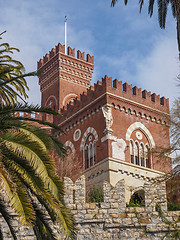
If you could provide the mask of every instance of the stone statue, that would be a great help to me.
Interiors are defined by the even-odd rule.
[[[102,107],[103,114],[105,118],[106,124],[106,129],[110,129],[113,123],[112,113],[111,106],[107,104]]]

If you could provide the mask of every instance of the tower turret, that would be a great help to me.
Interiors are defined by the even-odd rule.
[[[65,46],[60,44],[60,43],[48,53],[38,62],[37,67],[41,74],[39,78],[40,90],[42,95],[41,98],[41,106],[49,106],[53,108],[58,111],[65,105],[69,102],[72,101],[88,88],[90,87],[90,83],[92,78],[92,74],[94,70],[94,57],[87,54],[85,60],[85,53],[78,50],[77,53],[77,57],[75,57],[75,49],[68,47],[67,56],[65,53]]]

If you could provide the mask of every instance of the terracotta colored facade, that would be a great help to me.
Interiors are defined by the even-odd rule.
[[[68,48],[68,54],[65,55],[64,45],[59,44],[47,54],[38,63],[38,68],[42,73],[39,82],[42,95],[42,106],[49,106],[61,112],[63,115],[53,120],[60,126],[66,134],[60,133],[59,137],[62,142],[66,146],[68,154],[72,159],[72,166],[76,163],[80,164],[81,173],[85,175],[90,184],[101,183],[104,179],[114,185],[120,178],[127,177],[127,186],[132,179],[137,179],[137,187],[141,181],[150,181],[152,177],[163,174],[161,172],[168,172],[172,169],[171,160],[168,156],[162,160],[153,155],[151,150],[156,147],[168,147],[170,143],[169,136],[169,100],[154,93],[149,92],[117,80],[113,80],[107,76],[92,86],[90,84],[94,67],[94,58],[88,54],[84,60],[84,54],[77,50],[77,57],[75,57],[75,49]],[[57,168],[60,172],[60,167],[57,162]],[[80,171],[75,168],[74,172]]]

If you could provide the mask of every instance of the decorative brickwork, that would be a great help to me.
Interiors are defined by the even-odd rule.
[[[73,139],[73,133],[79,128],[81,130],[82,135],[78,142],[74,142],[75,149],[83,168],[83,150],[86,137],[87,129],[92,128],[96,131],[98,138],[96,142],[96,164],[109,157],[132,163],[130,157],[130,140],[135,131],[138,130],[140,134],[144,134],[147,140],[144,140],[143,145],[152,148],[160,146],[162,144],[164,147],[169,145],[169,133],[168,122],[169,116],[168,99],[163,98],[164,100],[164,105],[163,106],[158,97],[154,95],[157,102],[152,101],[152,99],[144,96],[144,91],[140,92],[139,88],[132,88],[132,86],[127,84],[122,84],[117,80],[112,81],[112,79],[106,76],[101,82],[99,81],[92,88],[92,86],[76,98],[61,109],[62,116],[57,117],[55,120],[58,125],[62,127],[66,134],[60,133],[60,139],[63,141]],[[147,164],[139,160],[135,163],[147,168],[151,168],[158,171],[167,172],[171,169],[171,160],[169,159],[166,163],[159,160],[153,155]],[[120,140],[126,148],[117,148],[121,145],[119,142]],[[101,179],[110,181],[108,176]],[[87,174],[93,176],[94,172]],[[132,89],[136,89],[136,91],[132,91]],[[116,147],[118,151],[114,151]],[[90,170],[92,166],[91,164],[89,170]],[[110,182],[114,185],[116,183]],[[101,169],[107,171],[107,169]]]
[[[126,188],[125,195],[125,201],[128,202],[131,194],[131,190],[137,187],[141,188],[144,184],[154,178],[170,171],[172,166],[170,157],[166,156],[161,160],[154,154],[152,150],[157,147],[163,147],[167,148],[170,146],[169,133],[169,100],[156,94],[129,84],[106,76],[92,86],[90,84],[94,67],[93,58],[89,55],[85,56],[84,52],[78,51],[75,57],[75,49],[68,47],[67,56],[63,45],[59,44],[47,54],[38,63],[38,70],[42,71],[42,75],[39,79],[40,88],[42,93],[42,105],[51,107],[59,111],[61,114],[53,119],[47,115],[45,119],[52,121],[61,127],[64,132],[57,132],[55,133],[67,148],[68,154],[75,152],[75,155],[67,155],[72,157],[73,166],[79,165],[79,169],[72,167],[72,171],[70,176],[79,176],[83,173],[86,179],[86,188],[89,189],[92,185],[97,184],[102,185],[104,180],[115,186],[119,180],[124,180]],[[60,161],[56,159],[58,172],[60,172]]]
[[[148,93],[144,99],[142,90],[135,87],[137,90],[135,95],[132,90],[132,85],[129,85],[126,83],[122,84],[122,81],[119,81],[116,79],[112,81],[112,77],[111,79],[106,76],[100,81],[99,81],[91,87],[87,89],[87,91],[80,94],[80,99],[75,99],[73,103],[71,102],[69,103],[61,109],[61,113],[67,118],[87,106],[92,102],[98,100],[98,98],[103,98],[104,94],[110,95],[110,98],[114,97],[121,100],[121,106],[116,104],[112,102],[110,103],[114,108],[129,114],[149,120],[153,122],[165,124],[168,122],[164,122],[169,113],[169,100],[164,98],[163,105],[159,95],[153,94],[155,100],[153,102],[151,96],[151,92]],[[132,108],[137,105],[143,108],[147,108],[147,111],[150,110],[155,113],[151,115],[143,114],[142,111],[138,112]],[[156,113],[160,113],[164,115],[163,119],[157,119],[155,112]],[[129,104],[128,108],[126,103],[130,103]],[[123,88],[124,84],[125,84],[126,88]],[[61,118],[64,119],[64,117]]]
[[[57,103],[52,105],[54,109],[58,110],[70,101],[74,99],[78,95],[84,91],[90,86],[90,82],[92,78],[92,73],[94,70],[94,57],[87,54],[86,57],[86,61],[84,58],[84,53],[78,50],[77,53],[77,58],[75,58],[75,49],[68,48],[68,55],[65,54],[65,46],[60,44],[60,43],[48,53],[44,57],[38,61],[37,66],[38,70],[41,74],[39,80],[40,88],[42,95],[41,102],[42,106],[48,106],[48,99],[51,94],[57,101]],[[67,98],[67,96],[71,96],[71,98]],[[73,85],[73,90],[71,89]]]

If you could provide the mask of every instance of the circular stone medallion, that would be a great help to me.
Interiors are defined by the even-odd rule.
[[[78,129],[74,132],[73,136],[73,140],[76,141],[78,141],[80,139],[81,135],[81,131],[82,130]]]
[[[90,135],[88,139],[90,143],[92,140],[92,135]]]
[[[136,131],[136,135],[137,139],[142,140],[142,133],[138,131],[137,133]]]

